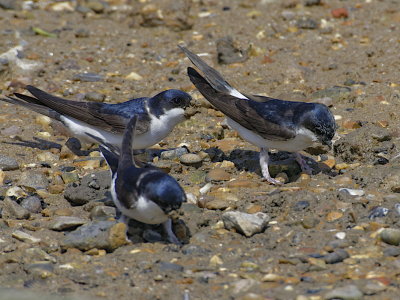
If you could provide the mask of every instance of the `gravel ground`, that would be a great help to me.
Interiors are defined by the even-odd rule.
[[[398,1],[376,1],[262,0],[230,1],[226,0],[158,1],[145,0],[29,1],[0,0],[0,92],[2,96],[24,91],[23,85],[31,84],[67,99],[116,103],[136,97],[153,95],[167,88],[177,88],[192,93],[198,114],[176,127],[169,137],[140,156],[167,171],[180,182],[189,197],[174,223],[175,232],[186,244],[181,248],[165,242],[160,228],[132,222],[129,229],[130,243],[124,239],[125,225],[115,222],[116,212],[109,195],[110,174],[95,145],[83,144],[82,151],[71,152],[67,146],[75,143],[58,124],[20,107],[0,102],[0,211],[0,299],[185,299],[237,299],[244,300],[275,299],[396,299],[400,292],[400,211],[399,102],[400,9]],[[271,173],[287,183],[282,186],[271,186],[260,177],[257,149],[244,141],[223,123],[223,115],[211,107],[192,86],[186,75],[186,68],[191,65],[177,47],[182,42],[222,73],[228,81],[240,91],[291,100],[322,102],[331,107],[339,126],[333,152],[316,144],[303,153],[315,170],[313,175],[302,174],[290,153],[272,153]]]

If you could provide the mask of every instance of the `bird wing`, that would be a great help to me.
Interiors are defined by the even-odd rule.
[[[104,108],[107,104],[92,102],[84,102],[67,100],[47,93],[35,87],[28,85],[26,88],[35,98],[19,94],[15,95],[22,100],[40,105],[40,104],[57,112],[61,115],[69,116],[78,120],[107,131],[119,134],[123,133],[127,124],[129,121],[129,117],[114,113],[112,109],[105,110]],[[139,121],[137,127],[137,133],[140,134],[147,132],[149,128],[148,116],[144,114],[139,114]]]
[[[239,98],[246,99],[248,98],[239,92],[230,85],[223,77],[220,73],[211,67],[197,55],[192,52],[186,48],[182,46],[178,45],[178,46],[186,55],[195,66],[202,71],[209,84],[217,91],[222,93],[226,93],[232,95],[234,95]]]
[[[211,86],[212,85],[194,69],[189,67],[188,72],[189,77],[192,82],[204,97],[213,105],[227,116],[244,127],[256,133],[265,139],[274,140],[288,140],[294,138],[296,134],[294,126],[289,121],[289,117],[282,116],[276,109],[276,105],[267,99],[264,103],[243,99],[218,91]],[[261,96],[256,96],[261,99]],[[282,101],[286,103],[288,101]]]

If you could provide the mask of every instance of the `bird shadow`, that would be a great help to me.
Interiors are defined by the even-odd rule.
[[[204,151],[207,152],[211,158],[212,162],[220,162],[224,160],[233,162],[237,170],[251,172],[255,173],[262,177],[261,169],[259,161],[259,151],[236,149],[227,154],[226,154],[221,150],[217,148],[210,148]],[[274,177],[280,173],[286,173],[289,179],[289,182],[295,182],[300,176],[302,171],[301,168],[297,162],[293,153],[282,151],[269,154],[269,171],[272,177]],[[321,173],[331,176],[335,176],[335,173],[328,167],[323,164],[317,162],[311,157],[302,155],[303,159],[306,161],[308,166],[312,168],[313,175]]]
[[[4,141],[1,143],[7,144],[14,145],[36,149],[43,150],[49,150],[55,148],[61,150],[62,146],[61,144],[36,137],[33,137],[33,140],[24,140],[21,138],[16,142],[12,142]],[[98,148],[87,150],[83,150],[81,142],[76,138],[69,138],[65,144],[72,153],[78,156],[88,156],[91,152],[100,150]]]
[[[43,150],[49,150],[53,148],[60,149],[61,149],[62,146],[60,144],[42,139],[41,138],[33,137],[34,141],[30,141],[21,139],[20,138],[18,142],[10,142],[4,141],[1,143],[7,144],[20,146]]]

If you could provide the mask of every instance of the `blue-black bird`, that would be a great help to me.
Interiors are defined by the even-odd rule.
[[[288,101],[262,96],[244,94],[232,87],[222,76],[219,72],[209,66],[198,56],[183,46],[179,46],[195,66],[202,71],[204,77],[191,67],[188,68],[188,75],[191,81],[199,91],[209,102],[226,115],[228,125],[237,131],[243,139],[260,148],[260,163],[263,176],[267,181],[273,184],[282,184],[277,180],[271,177],[268,168],[269,157],[268,152],[269,148],[296,153],[296,159],[303,171],[310,173],[311,169],[299,153],[296,152],[311,146],[313,142],[318,141],[331,147],[337,126],[333,115],[327,106],[317,103],[311,103]]]
[[[51,95],[35,87],[29,85],[25,87],[33,96],[15,93],[15,97],[2,98],[1,100],[6,102],[23,106],[36,112],[42,114],[59,121],[69,129],[73,136],[92,142],[97,141],[91,137],[97,137],[97,140],[120,147],[122,142],[123,134],[127,124],[132,116],[136,115],[138,118],[136,129],[136,137],[133,145],[133,149],[145,149],[159,142],[167,136],[177,124],[181,122],[191,115],[186,113],[186,109],[189,105],[191,100],[191,96],[183,91],[172,89],[164,91],[152,97],[144,97],[130,100],[126,102],[115,104],[111,104],[95,102],[84,102],[68,100]]]
[[[121,211],[121,216],[120,221],[128,223],[129,219],[134,219],[143,223],[150,224],[163,224],[165,230],[169,241],[176,244],[181,244],[173,232],[170,219],[169,214],[180,208],[181,204],[186,201],[186,195],[183,189],[173,177],[152,166],[148,166],[141,168],[137,165],[133,157],[132,145],[134,142],[135,129],[138,118],[135,114],[128,123],[125,130],[121,147],[122,148],[118,149],[109,144],[100,145],[100,149],[110,168],[112,176],[111,189],[112,198],[116,206]],[[118,157],[117,152],[120,153]]]

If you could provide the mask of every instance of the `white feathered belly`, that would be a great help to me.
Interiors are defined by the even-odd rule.
[[[261,148],[272,149],[276,149],[281,151],[296,152],[304,149],[312,145],[312,143],[316,140],[315,136],[311,131],[306,129],[302,129],[298,131],[296,137],[290,140],[280,141],[268,140],[253,132],[240,125],[240,124],[229,118],[227,118],[227,124],[232,128],[236,130],[243,139],[252,144]]]
[[[158,205],[152,201],[148,200],[141,196],[136,200],[137,202],[135,207],[131,209],[127,208],[120,203],[117,196],[115,192],[115,178],[113,178],[110,189],[112,197],[114,203],[124,216],[138,221],[147,224],[160,224],[168,220],[168,217]]]
[[[173,108],[159,118],[153,117],[151,118],[150,129],[145,133],[140,135],[136,135],[133,141],[133,149],[146,149],[156,144],[165,138],[173,129],[177,124],[184,120],[184,110],[181,108]],[[87,135],[87,133],[94,136],[107,143],[120,147],[122,143],[123,134],[117,134],[103,130],[71,117],[61,116],[60,118],[63,123],[71,132],[73,136],[92,142],[98,142]]]

